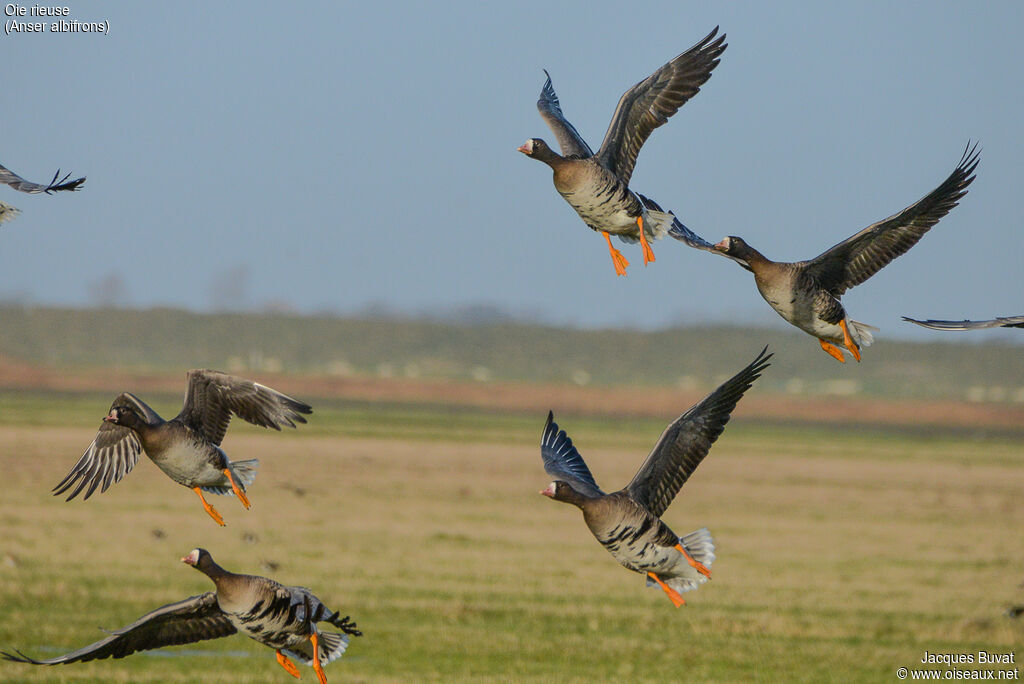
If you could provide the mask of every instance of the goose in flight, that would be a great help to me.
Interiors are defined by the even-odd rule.
[[[860,348],[872,344],[874,327],[849,318],[839,298],[846,290],[863,282],[913,246],[944,216],[956,206],[974,180],[980,154],[976,145],[968,146],[954,171],[935,189],[918,201],[893,216],[871,225],[810,260],[797,262],[778,262],[770,260],[739,237],[727,237],[714,246],[714,250],[729,257],[754,274],[755,284],[760,294],[783,319],[818,339],[823,350],[840,362],[845,362],[844,354],[837,344],[845,347],[858,362],[861,358]]]
[[[746,367],[669,425],[633,478],[623,489],[610,493],[601,490],[582,457],[565,431],[560,429],[550,411],[542,434],[541,453],[545,470],[554,480],[540,493],[555,500],[571,504],[581,509],[586,525],[595,537],[622,566],[647,576],[647,586],[660,586],[676,607],[685,603],[680,593],[695,589],[710,578],[710,567],[714,559],[714,544],[709,531],[705,528],[680,537],[660,518],[723,431],[738,401],[766,367],[771,356],[765,349]]]
[[[717,36],[717,28],[691,48],[676,57],[622,94],[600,149],[595,154],[563,114],[549,74],[536,106],[558,141],[562,154],[555,153],[543,139],[528,139],[517,151],[551,166],[555,188],[589,227],[605,238],[617,276],[626,275],[627,260],[612,244],[610,236],[615,235],[625,242],[641,244],[645,264],[656,260],[648,241],[662,238],[674,226],[674,237],[698,246],[710,246],[652,200],[630,189],[629,184],[639,151],[654,129],[662,125],[690,99],[710,77],[726,47],[725,35]]]
[[[172,480],[195,491],[205,510],[217,524],[224,526],[223,518],[206,500],[202,493],[235,494],[246,509],[250,504],[244,490],[254,481],[258,460],[230,461],[220,446],[233,414],[254,425],[280,430],[282,426],[296,427],[296,423],[307,423],[302,414],[311,414],[311,407],[263,385],[216,371],[195,369],[187,372],[188,381],[183,408],[177,416],[166,421],[134,394],[124,392],[115,399],[96,436],[79,461],[53,491],[56,496],[74,487],[67,498],[68,502],[85,489],[84,499],[88,499],[97,488],[102,492],[130,472],[143,451]]]
[[[283,585],[265,577],[232,573],[220,567],[205,549],[196,548],[180,560],[205,574],[215,583],[215,590],[160,607],[97,642],[61,656],[44,660],[32,659],[19,651],[0,653],[5,660],[39,665],[55,665],[111,658],[123,658],[136,652],[218,638],[240,633],[275,650],[278,663],[296,679],[301,675],[289,655],[312,667],[321,684],[327,684],[323,666],[341,657],[348,645],[350,636],[361,636],[356,623],[329,608],[307,588]],[[319,631],[318,622],[325,622],[341,629],[342,633]]]

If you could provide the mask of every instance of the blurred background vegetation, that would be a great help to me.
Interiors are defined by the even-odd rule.
[[[179,372],[190,367],[207,366],[237,373],[295,374],[339,378],[358,377],[561,384],[580,386],[629,386],[704,391],[736,371],[767,344],[775,354],[772,371],[759,383],[760,390],[791,395],[874,397],[1024,404],[1024,336],[1014,329],[995,339],[936,333],[934,342],[920,343],[887,339],[883,330],[860,363],[839,364],[821,352],[811,337],[782,328],[748,328],[724,325],[683,327],[648,332],[622,329],[578,329],[489,317],[477,321],[379,317],[310,316],[281,313],[195,313],[182,310],[68,309],[6,305],[0,308],[0,361],[71,370],[110,368],[128,372]]]

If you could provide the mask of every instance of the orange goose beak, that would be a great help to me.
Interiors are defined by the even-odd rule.
[[[528,141],[517,148],[517,151],[527,155],[531,155],[533,151],[532,141]]]
[[[728,250],[729,242],[728,238],[726,238],[714,245],[714,249],[724,252]]]

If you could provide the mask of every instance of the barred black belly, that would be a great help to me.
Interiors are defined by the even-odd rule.
[[[235,624],[239,631],[260,642],[274,648],[287,648],[306,641],[311,631],[310,624],[296,618],[296,611],[303,605],[294,603],[287,597],[268,602],[258,601],[250,611],[233,616]]]
[[[645,517],[638,526],[626,525],[617,525],[605,535],[598,537],[599,541],[616,559],[621,565],[636,572],[643,573],[658,569],[666,559],[662,557],[666,550],[654,543],[648,538],[655,524],[653,520]]]
[[[581,191],[561,193],[563,197],[574,209],[588,226],[597,231],[619,232],[636,227],[636,218],[641,212],[641,207],[625,186],[613,183],[603,183],[592,189],[588,187]]]

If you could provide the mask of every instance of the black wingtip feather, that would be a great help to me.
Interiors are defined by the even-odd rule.
[[[766,345],[752,362],[732,376],[684,413],[667,428],[642,466],[626,488],[633,498],[655,516],[659,516],[666,510],[682,487],[709,452],[711,447],[722,434],[739,402],[768,365],[772,356]]]
[[[69,182],[66,180],[71,176],[70,172],[66,174],[58,180],[62,170],[58,169],[53,178],[44,190],[45,194],[51,194],[58,191],[77,191],[87,178],[82,177]]]
[[[774,354],[768,352],[768,345],[765,345],[754,360],[713,392],[711,396],[723,389],[725,390],[721,398],[726,400],[731,406],[725,419],[726,423],[738,402],[761,375],[765,369],[771,365],[770,361]],[[724,422],[722,428],[724,429]]]
[[[549,413],[543,429],[541,444],[542,446],[546,445],[553,448],[557,444],[561,444],[568,443],[568,448],[572,448],[572,441],[564,431],[560,430],[559,425],[553,420],[553,411],[549,409]]]
[[[751,387],[753,382],[760,377],[763,371],[772,364],[769,363],[775,353],[768,353],[768,345],[765,346],[758,355],[737,377],[742,376],[747,379],[745,391]]]
[[[774,353],[768,353],[768,345],[765,345],[754,361],[750,365],[752,366],[757,365],[756,372],[760,373],[762,371],[770,365],[769,361],[774,355]]]
[[[362,636],[362,631],[357,628],[356,622],[352,621],[348,615],[343,618],[339,618],[340,611],[336,611],[330,616],[324,619],[329,623],[342,630],[346,634],[353,636]]]
[[[69,481],[74,474],[74,470],[64,478],[64,479],[51,489],[51,491],[55,496],[60,494],[67,489],[70,485]]]
[[[4,651],[0,651],[0,657],[8,661],[32,664],[43,664],[42,662],[34,659],[27,656],[18,649],[14,649],[14,651],[17,655]]]
[[[69,489],[76,485],[79,479],[83,477],[83,473],[76,471],[72,471],[67,477],[52,490],[54,497],[62,494]],[[79,492],[82,485],[80,485],[64,500],[67,502],[72,500]]]

